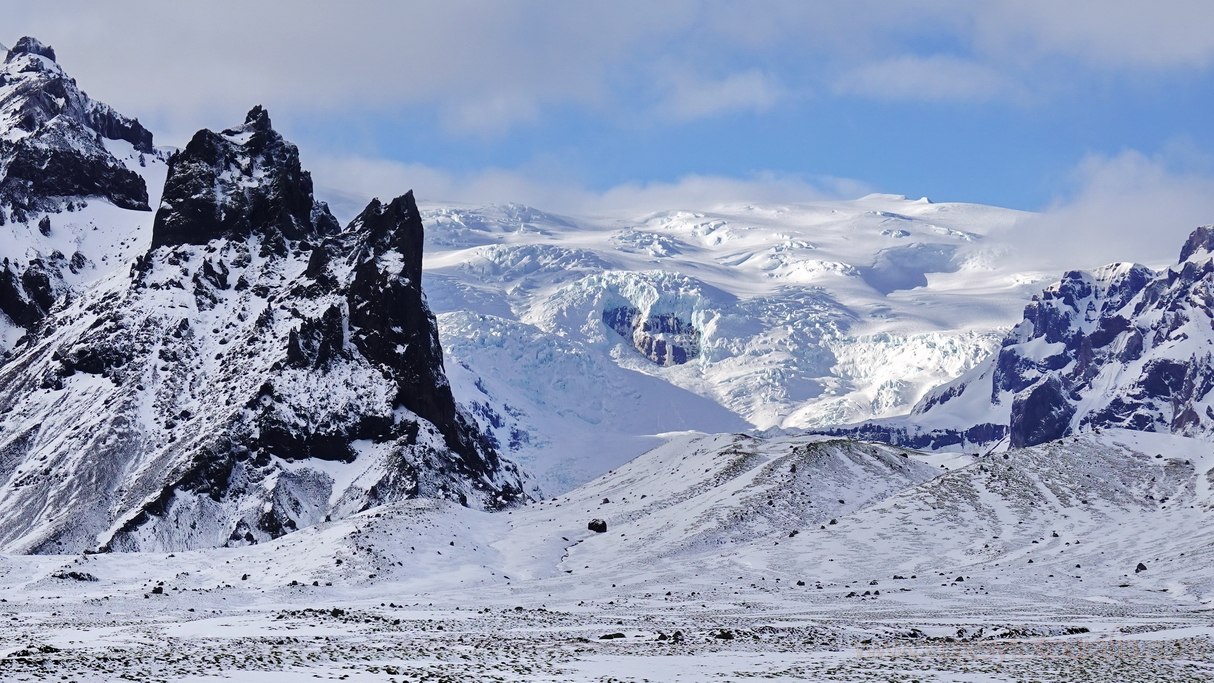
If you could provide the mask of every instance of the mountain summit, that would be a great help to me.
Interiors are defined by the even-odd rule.
[[[168,178],[153,228],[152,247],[177,244],[202,244],[221,236],[241,237],[257,231],[280,252],[287,240],[322,240],[337,233],[340,227],[324,205],[313,201],[311,175],[300,167],[298,148],[286,141],[272,127],[269,115],[260,105],[249,112],[243,125],[217,133],[207,130],[198,131],[185,148],[170,158]]]
[[[87,96],[55,60],[55,51],[32,37],[22,37],[8,53],[0,67],[0,228],[5,234],[5,249],[0,262],[0,358],[48,314],[54,304],[135,256],[146,233],[150,208],[155,203],[163,183],[164,165],[160,154],[153,146],[153,135],[136,121]]]
[[[61,211],[69,201],[83,197],[100,197],[126,209],[149,210],[147,188],[142,177],[119,160],[106,141],[123,142],[146,155],[153,152],[153,136],[138,121],[118,114],[109,106],[89,98],[56,62],[53,49],[32,38],[22,37],[8,53],[0,70],[0,147],[0,204],[7,207],[10,219],[20,221],[31,211]]]

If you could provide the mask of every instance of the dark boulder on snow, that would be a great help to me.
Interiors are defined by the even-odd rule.
[[[1144,563],[1140,562],[1141,563],[1138,563],[1135,569],[1135,573],[1139,573],[1147,570],[1147,566]]]
[[[57,579],[84,582],[97,582],[98,578],[90,573],[76,570],[66,570],[53,573],[50,577]]]
[[[605,520],[599,519],[591,519],[587,526],[588,530],[598,533],[605,533],[607,530],[607,524]]]

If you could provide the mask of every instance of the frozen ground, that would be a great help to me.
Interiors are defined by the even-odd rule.
[[[1214,454],[1203,442],[1149,434],[1107,432],[1022,451],[979,458],[914,454],[879,446],[787,436],[765,441],[739,435],[667,435],[667,445],[564,495],[511,513],[486,514],[427,500],[381,508],[255,546],[164,555],[0,556],[0,680],[76,680],[625,681],[772,680],[879,681],[1199,681],[1214,678],[1214,530],[1210,492]],[[587,531],[587,521],[597,516],[609,524],[606,534]]]

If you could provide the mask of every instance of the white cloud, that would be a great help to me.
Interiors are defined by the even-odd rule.
[[[835,92],[862,95],[876,99],[940,102],[955,101],[984,101],[998,99],[1020,99],[1023,95],[1020,87],[1007,80],[996,70],[989,66],[949,56],[934,55],[925,57],[907,56],[883,60],[850,69],[835,81]]]
[[[1080,267],[1089,268],[1116,261],[1132,261],[1158,266],[1174,262],[1188,234],[1197,226],[1214,223],[1214,176],[1197,171],[1177,169],[1170,156],[1148,156],[1132,150],[1111,157],[1091,156],[1078,165],[1073,175],[1077,188],[1073,195],[1057,201],[1045,211],[1016,227],[1016,240],[1025,246],[1019,258],[1026,262],[1066,269]]]
[[[1024,55],[1037,56],[1059,55],[1076,58],[1093,65],[1108,68],[1156,69],[1175,68],[1208,68],[1214,61],[1214,4],[1206,0],[1087,0],[1001,0],[997,2],[969,3],[974,20],[973,37],[979,48],[1012,60],[1022,59]]]
[[[633,216],[656,210],[705,209],[725,204],[806,202],[831,198],[851,198],[868,193],[873,189],[857,181],[837,178],[806,179],[767,173],[743,178],[691,175],[669,182],[626,183],[602,190],[594,190],[572,183],[513,169],[487,169],[461,175],[421,165],[353,156],[313,156],[304,160],[312,168],[318,197],[329,202],[336,215],[346,221],[358,212],[373,195],[387,200],[412,188],[419,202],[479,204],[521,202],[546,210],[576,214]]]
[[[102,99],[153,122],[159,130],[187,131],[236,119],[254,103],[265,103],[278,116],[420,107],[435,114],[449,133],[483,135],[541,122],[546,112],[572,106],[620,117],[640,109],[674,122],[742,110],[763,111],[845,74],[844,87],[872,94],[945,100],[990,98],[1006,92],[1010,82],[1032,87],[1044,76],[1064,77],[1071,63],[1106,69],[1209,68],[1214,60],[1214,4],[1204,0],[991,0],[931,0],[916,4],[858,0],[840,4],[777,0],[755,5],[715,0],[618,1],[610,3],[558,2],[552,0],[322,3],[287,0],[176,2],[66,0],[52,3],[13,3],[4,9],[6,30],[34,34],[56,46],[66,67]],[[638,106],[637,96],[664,82],[652,65],[665,64],[685,76],[669,81],[657,107]],[[955,48],[956,58],[934,57],[926,45]]]
[[[704,79],[694,76],[680,75],[670,79],[669,86],[657,109],[662,116],[677,121],[685,121],[713,116],[724,113],[741,111],[764,112],[776,105],[785,95],[785,89],[770,76],[757,70],[751,70],[728,75],[719,79]]]
[[[611,72],[661,42],[662,37],[693,19],[687,2],[661,3],[661,7],[630,3],[561,3],[532,0],[504,3],[451,0],[441,3],[415,2],[307,3],[281,0],[160,3],[117,0],[113,2],[34,3],[6,12],[6,27],[37,35],[55,46],[65,67],[99,96],[125,111],[163,118],[168,127],[197,127],[209,121],[234,119],[259,101],[275,112],[373,111],[415,106],[432,107],[450,130],[479,134],[534,120],[537,110],[553,105],[593,106],[608,100]]]

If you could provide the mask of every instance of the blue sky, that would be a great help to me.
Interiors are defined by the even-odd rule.
[[[422,199],[474,202],[522,201],[555,210],[614,211],[690,207],[712,201],[796,201],[877,191],[1035,210],[1097,224],[1142,218],[1132,209],[1154,203],[1153,219],[1186,226],[1214,212],[1214,3],[1204,1],[1046,0],[925,0],[921,2],[693,1],[590,3],[522,0],[501,2],[164,3],[15,3],[3,9],[11,40],[28,32],[55,46],[63,64],[91,94],[148,123],[163,144],[182,144],[195,129],[231,125],[254,103],[267,104],[279,130],[298,143],[321,188],[340,203],[414,187]]]

